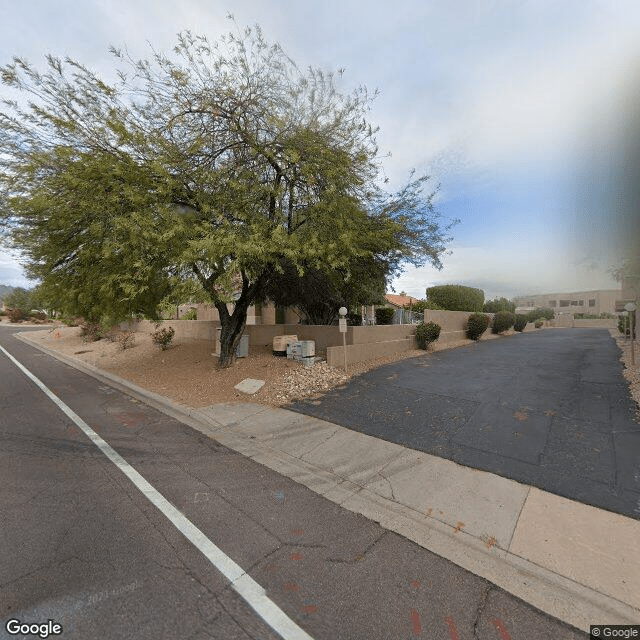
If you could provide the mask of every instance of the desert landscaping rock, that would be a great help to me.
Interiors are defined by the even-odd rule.
[[[166,351],[160,351],[152,342],[149,334],[137,332],[130,348],[123,349],[116,337],[112,342],[105,339],[89,343],[80,335],[80,328],[57,324],[49,329],[30,331],[30,338],[50,348],[117,375],[155,393],[165,396],[178,403],[197,408],[223,403],[242,402],[247,397],[235,386],[247,378],[265,380],[263,387],[252,395],[252,401],[271,406],[284,406],[297,399],[314,397],[340,385],[368,370],[398,360],[424,355],[425,351],[417,350],[351,365],[348,372],[328,366],[326,362],[317,362],[310,369],[296,361],[274,356],[271,347],[250,346],[249,357],[237,359],[232,367],[221,371],[217,370],[211,342],[203,340],[174,341]]]

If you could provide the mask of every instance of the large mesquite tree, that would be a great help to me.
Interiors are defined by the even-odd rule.
[[[90,318],[117,321],[138,313],[155,318],[158,303],[171,292],[172,283],[193,277],[218,309],[222,326],[220,368],[231,365],[250,305],[264,297],[284,265],[302,275],[305,269],[340,271],[361,260],[364,265],[378,260],[390,265],[429,260],[436,265],[448,239],[436,220],[429,198],[423,207],[415,191],[387,198],[376,185],[379,168],[374,130],[365,119],[371,100],[364,88],[345,96],[336,90],[333,77],[313,68],[302,73],[277,45],[267,45],[259,29],[247,30],[240,36],[231,34],[214,43],[183,32],[171,56],[155,52],[151,60],[133,61],[126,53],[113,49],[119,81],[109,84],[78,62],[47,56],[48,68],[42,74],[21,58],[0,69],[2,82],[28,99],[6,102],[0,117],[0,214],[6,237],[24,253],[28,275],[39,279],[50,306]]]

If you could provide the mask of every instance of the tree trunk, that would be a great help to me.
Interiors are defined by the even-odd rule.
[[[247,310],[238,313],[238,304],[234,309],[234,313],[224,318],[221,315],[221,326],[222,328],[220,340],[220,353],[217,368],[224,369],[232,366],[235,360],[236,351],[246,324]]]

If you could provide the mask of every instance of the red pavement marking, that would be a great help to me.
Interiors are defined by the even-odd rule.
[[[511,637],[504,625],[504,623],[499,619],[495,618],[490,621],[496,628],[500,634],[502,640],[511,640]]]
[[[412,623],[413,629],[413,634],[418,635],[422,632],[420,620],[418,612],[414,609],[412,609],[411,612]]]
[[[295,583],[285,583],[284,586],[284,591],[287,592],[291,592],[298,591],[300,586]]]
[[[302,528],[298,529],[291,530],[291,533],[294,535],[304,535],[304,529]]]
[[[314,613],[317,611],[318,607],[315,605],[306,605],[302,607],[302,610],[306,613]]]
[[[297,561],[297,560],[301,560],[303,557],[301,554],[297,553],[292,553],[290,556],[290,560]]]
[[[455,623],[452,617],[450,616],[445,619],[445,621],[449,628],[450,639],[453,640],[459,640],[459,637]]]
[[[416,580],[415,580],[411,582],[411,584],[415,589],[419,588],[421,584],[420,581]]]

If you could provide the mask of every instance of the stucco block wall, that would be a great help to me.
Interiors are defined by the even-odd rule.
[[[216,322],[205,320],[166,320],[161,323],[161,327],[173,327],[175,331],[174,340],[215,340],[216,328],[221,325]],[[156,329],[156,324],[148,320],[140,320],[120,324],[121,328],[135,331],[143,333],[153,333]]]
[[[454,311],[437,311],[428,309],[424,311],[424,323],[433,322],[441,326],[441,333],[465,331],[468,319],[474,312]],[[494,315],[491,313],[486,313],[492,320]]]
[[[380,342],[374,342],[366,344],[361,343],[353,345],[346,345],[347,359],[347,366],[360,362],[391,355],[402,353],[416,349],[417,345],[415,339],[405,339]],[[327,362],[330,366],[339,368],[344,366],[344,347],[341,346],[327,347]]]

